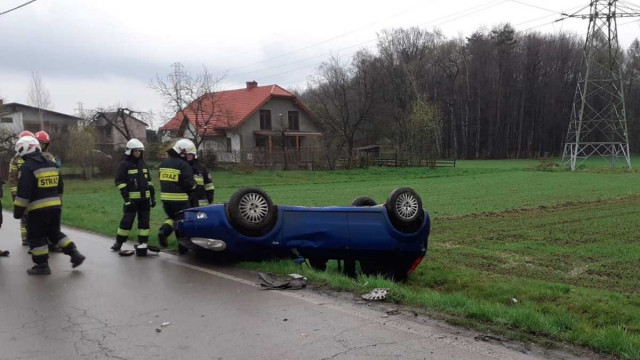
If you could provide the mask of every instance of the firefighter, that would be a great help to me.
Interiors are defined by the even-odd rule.
[[[194,174],[194,179],[196,184],[196,188],[190,199],[191,207],[206,206],[213,203],[214,199],[215,188],[212,181],[212,178],[206,166],[197,159],[197,155],[194,151],[186,154],[186,159],[191,166]]]
[[[0,180],[0,228],[2,227],[3,219],[3,214],[1,210],[2,208],[2,204],[1,200],[3,195],[3,191],[2,187],[4,183],[4,181]],[[9,251],[8,250],[4,250],[4,251],[0,249],[0,256],[7,256],[9,255]]]
[[[39,141],[42,152],[42,155],[48,160],[57,164],[56,158],[49,152],[47,150],[51,142],[50,136],[47,132],[43,131],[39,131],[34,134],[34,137]],[[59,252],[63,251],[60,248],[50,241],[49,240],[48,246],[49,244],[49,252]]]
[[[190,194],[195,188],[195,182],[192,169],[186,159],[186,154],[196,152],[195,146],[191,140],[185,139],[179,139],[172,148],[167,151],[168,157],[159,165],[159,178],[161,189],[161,199],[163,203],[163,209],[167,215],[167,219],[164,224],[159,228],[158,237],[159,244],[163,247],[168,247],[168,238],[174,230],[174,224],[182,215],[181,211],[190,207]],[[179,245],[178,249],[181,254],[185,253],[186,249]]]
[[[144,145],[140,140],[134,138],[128,141],[125,148],[125,155],[118,168],[115,180],[115,185],[119,190],[124,202],[123,210],[123,214],[117,234],[115,243],[111,246],[111,250],[116,251],[120,251],[123,243],[127,241],[129,233],[132,228],[136,215],[138,216],[138,240],[139,244],[138,248],[143,248],[147,246],[149,235],[150,209],[156,205],[154,187],[151,178],[151,173],[143,157]]]
[[[8,178],[8,184],[12,198],[14,200],[16,195],[17,189],[18,179],[18,175],[20,168],[24,162],[22,158],[18,153],[11,160],[10,162]],[[20,231],[22,243],[23,246],[28,246],[27,238],[26,237],[27,233],[26,228],[26,217],[22,217],[20,221]],[[29,131],[22,131],[18,136],[18,140],[26,136],[35,137],[33,133]]]
[[[65,254],[70,256],[71,263],[73,268],[82,264],[85,258],[77,249],[75,244],[60,230],[61,213],[62,209],[61,197],[63,192],[63,182],[56,164],[48,160],[42,155],[40,145],[37,139],[33,137],[27,136],[20,139],[16,144],[16,152],[23,158],[24,162],[20,169],[17,191],[14,203],[14,218],[19,219],[28,213],[27,222],[27,238],[31,252],[32,258],[35,265],[26,272],[31,275],[42,275],[51,273],[48,263],[48,248],[47,239],[51,240],[59,246]]]
[[[57,163],[56,158],[49,152],[47,150],[51,142],[51,141],[50,137],[48,133],[44,131],[39,131],[35,133],[35,138],[39,141],[42,151],[43,156],[48,159],[47,160]]]

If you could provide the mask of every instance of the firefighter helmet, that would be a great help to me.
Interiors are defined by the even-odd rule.
[[[37,151],[41,151],[40,144],[36,138],[30,136],[26,136],[21,138],[16,142],[15,149],[19,156],[23,156]]]
[[[197,152],[196,148],[194,144],[191,140],[187,139],[180,139],[174,144],[173,149],[176,153],[182,157],[186,156],[186,154],[196,154]]]
[[[37,132],[36,132],[34,137],[42,144],[49,144],[51,141],[50,137],[48,133],[44,131],[39,131]]]
[[[25,130],[25,131],[20,132],[18,136],[19,139],[26,136],[30,136],[35,138],[35,136],[32,132],[28,131]]]
[[[125,154],[127,155],[131,155],[131,151],[134,150],[144,151],[144,145],[140,140],[133,138],[127,142],[125,150]]]

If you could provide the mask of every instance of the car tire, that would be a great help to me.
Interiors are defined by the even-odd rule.
[[[236,230],[242,234],[247,236],[258,237],[266,234],[272,229],[275,224],[276,216],[276,208],[268,195],[262,190],[258,188],[250,187],[241,189],[232,195],[227,206],[227,211],[229,220]]]
[[[398,188],[391,192],[385,204],[390,221],[398,231],[405,233],[415,233],[420,227],[424,219],[424,215],[421,198],[412,188]]]
[[[369,197],[365,196],[362,196],[357,198],[352,201],[351,206],[358,207],[373,206],[377,205],[376,201],[373,199]]]

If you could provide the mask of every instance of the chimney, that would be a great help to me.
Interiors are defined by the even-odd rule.
[[[255,81],[249,81],[251,82],[246,82],[246,86],[247,90],[249,90],[257,87],[258,83]]]

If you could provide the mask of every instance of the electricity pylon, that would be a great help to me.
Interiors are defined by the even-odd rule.
[[[620,17],[634,17],[640,14],[623,1],[613,0],[592,0],[589,6],[590,10],[589,14],[564,14],[562,20],[569,18],[589,19],[589,25],[582,56],[581,71],[578,78],[575,96],[563,154],[562,164],[574,170],[591,156],[600,156],[608,159],[614,168],[619,158],[624,158],[627,168],[631,168],[624,96],[621,74],[621,49],[619,48],[616,19]]]

